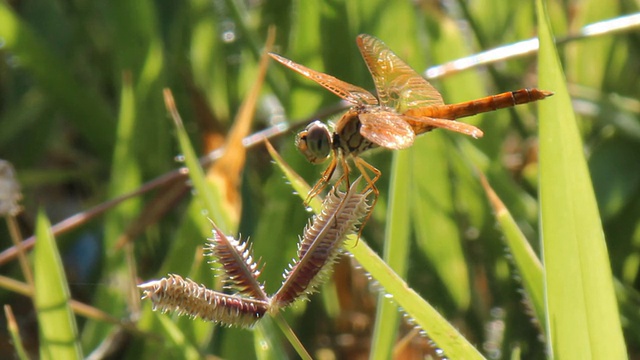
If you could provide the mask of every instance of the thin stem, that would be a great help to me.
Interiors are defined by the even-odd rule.
[[[12,215],[8,215],[6,219],[11,237],[17,252],[21,268],[27,283],[29,286],[33,287],[34,283],[33,276],[30,265],[25,252],[26,251],[21,233],[15,217]]]
[[[287,322],[282,315],[278,310],[273,310],[271,313],[272,318],[280,328],[284,334],[296,351],[301,358],[307,360],[312,360],[311,356],[306,350]]]
[[[20,333],[18,325],[16,321],[12,310],[9,305],[4,305],[4,309],[7,322],[7,328],[9,331],[17,357],[21,360],[25,360],[29,359],[20,337]]]

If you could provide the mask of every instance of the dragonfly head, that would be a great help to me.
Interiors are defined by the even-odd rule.
[[[306,157],[309,162],[316,164],[324,162],[329,156],[332,149],[332,139],[331,134],[327,126],[321,122],[316,120],[311,123],[303,130],[298,133],[296,137],[295,144],[299,151]]]

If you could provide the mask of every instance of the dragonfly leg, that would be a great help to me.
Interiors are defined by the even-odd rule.
[[[304,202],[305,206],[308,205],[311,200],[316,196],[327,186],[329,181],[333,175],[334,172],[337,166],[337,160],[336,156],[334,156],[326,170],[323,172],[321,177],[309,192]]]
[[[349,167],[347,161],[345,157],[341,156],[339,161],[343,170],[343,173],[333,187],[333,191],[336,191],[339,187],[341,183],[341,182],[346,181],[346,191],[349,191],[351,184],[350,185],[349,174]],[[338,224],[338,220],[339,219],[335,218],[335,225],[337,228]],[[337,155],[336,153],[336,157],[337,159]]]
[[[367,185],[363,191],[364,192],[371,189],[373,193],[377,196],[379,192],[375,184],[381,176],[381,172],[376,168],[370,164],[358,157],[354,158],[354,162],[356,166],[362,174],[366,181],[367,181]],[[370,178],[365,168],[373,173],[373,178]]]
[[[343,170],[343,174],[341,179],[341,181],[343,177],[345,181],[346,179],[346,189],[348,190],[350,187],[351,186],[349,178],[349,167],[347,161],[343,156],[341,159],[341,165]]]
[[[359,239],[366,223],[367,223],[371,216],[374,208],[377,202],[379,195],[379,191],[375,185],[375,182],[380,178],[381,174],[380,170],[363,160],[357,157],[354,158],[354,163],[363,176],[367,182],[367,185],[363,191],[363,193],[370,189],[373,194],[373,202],[365,218],[361,224],[358,234],[358,239]],[[371,178],[367,172],[366,169],[372,172],[374,176]]]

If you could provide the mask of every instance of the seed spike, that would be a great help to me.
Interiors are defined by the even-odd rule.
[[[228,326],[235,326],[245,328],[251,328],[257,321],[261,319],[268,310],[268,301],[252,299],[236,295],[229,295],[208,289],[203,285],[199,285],[188,278],[184,279],[178,275],[170,274],[169,277],[139,285],[143,292],[143,298],[149,298],[153,305],[153,309],[163,312],[175,312],[179,315],[194,318],[199,318]]]
[[[319,285],[325,281],[331,271],[344,243],[346,236],[355,232],[362,219],[371,209],[365,200],[371,191],[360,193],[356,190],[360,177],[351,186],[346,193],[341,192],[334,187],[324,201],[321,212],[306,226],[304,233],[298,244],[298,254],[299,260],[293,262],[285,273],[285,279],[281,287],[272,299],[272,304],[279,308],[287,306],[299,298],[305,298],[316,290]]]
[[[220,275],[224,278],[224,283],[228,288],[235,289],[242,295],[261,300],[266,301],[268,298],[263,286],[258,279],[262,269],[254,259],[251,245],[246,241],[237,240],[230,236],[227,236],[210,220],[213,227],[213,238],[209,238],[206,246],[207,254],[215,258],[214,262],[220,263],[221,267]]]

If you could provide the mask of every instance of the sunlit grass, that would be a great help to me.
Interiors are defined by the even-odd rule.
[[[637,322],[638,222],[640,215],[640,146],[634,133],[639,121],[640,76],[637,31],[566,43],[555,50],[548,36],[565,36],[589,23],[623,15],[616,5],[590,0],[568,9],[556,1],[547,4],[553,35],[536,25],[535,3],[508,3],[486,0],[456,3],[444,9],[427,3],[372,1],[235,3],[197,0],[189,3],[116,2],[105,4],[59,4],[52,1],[0,3],[0,156],[14,164],[23,188],[25,212],[19,220],[26,238],[33,230],[39,205],[56,221],[137,188],[140,184],[184,165],[175,155],[193,165],[196,155],[220,146],[258,74],[259,53],[270,24],[277,28],[275,51],[295,61],[367,89],[373,85],[354,41],[359,33],[376,35],[416,70],[531,37],[544,34],[542,57],[526,57],[432,81],[448,104],[524,87],[538,87],[557,92],[539,107],[525,106],[469,118],[486,133],[480,141],[438,131],[421,136],[412,148],[397,153],[381,150],[365,157],[381,171],[380,198],[357,246],[352,239],[346,248],[374,279],[370,280],[348,260],[337,265],[331,289],[282,313],[312,357],[327,351],[343,358],[375,352],[371,357],[388,358],[390,353],[407,354],[406,343],[423,350],[427,340],[416,336],[401,314],[408,313],[434,340],[454,327],[466,341],[440,341],[447,355],[479,353],[486,357],[545,358],[549,348],[558,358],[578,347],[596,357],[601,346],[623,358],[619,315],[631,358],[640,347]],[[199,358],[208,354],[228,358],[280,358],[295,355],[285,336],[269,321],[255,331],[225,328],[151,311],[149,304],[139,302],[138,283],[175,273],[217,290],[221,284],[210,272],[202,247],[210,233],[207,215],[232,235],[250,236],[255,254],[265,265],[261,277],[269,294],[282,284],[282,271],[296,254],[297,239],[311,215],[304,207],[305,183],[286,179],[262,145],[248,150],[238,189],[241,210],[238,223],[225,224],[224,192],[209,196],[204,185],[181,179],[139,197],[57,238],[73,298],[101,309],[117,319],[131,320],[140,333],[125,332],[129,342],[109,342],[121,334],[115,322],[77,317],[83,355],[114,349],[127,358]],[[337,104],[336,96],[281,67],[270,66],[257,103],[252,132],[284,121],[295,122]],[[307,164],[293,147],[294,128],[271,140],[285,163],[312,185],[324,168]],[[532,324],[520,290],[532,291],[536,314],[552,318],[550,343],[539,342],[540,328]],[[476,172],[484,173],[513,222],[495,217]],[[171,88],[185,126],[178,131],[167,115],[161,89]],[[615,329],[572,343],[562,338],[564,327]],[[26,301],[6,285],[1,294],[22,325],[30,313],[13,305]],[[539,276],[534,255],[548,263],[545,276],[546,306],[541,306],[540,291],[529,290]],[[2,267],[2,275],[22,281],[17,260]],[[563,293],[567,280],[577,285],[584,279],[581,295]],[[608,261],[614,278],[621,314],[616,313]],[[515,248],[511,237],[529,240],[530,248]],[[562,241],[574,236],[576,249],[563,248]],[[59,274],[52,264],[34,274]],[[530,257],[530,264],[520,269],[522,253]],[[554,219],[574,229],[556,229]],[[40,217],[39,234],[46,234],[46,225]],[[554,60],[553,51],[558,51],[562,68]],[[43,266],[37,253],[29,260]],[[77,343],[67,342],[67,349],[73,352]],[[582,307],[579,298],[594,299]],[[572,270],[580,262],[582,276]],[[572,181],[556,169],[577,177]],[[564,221],[569,214],[580,221]],[[554,147],[571,141],[572,147]],[[55,280],[62,290],[66,281]],[[57,256],[51,247],[49,260]]]

